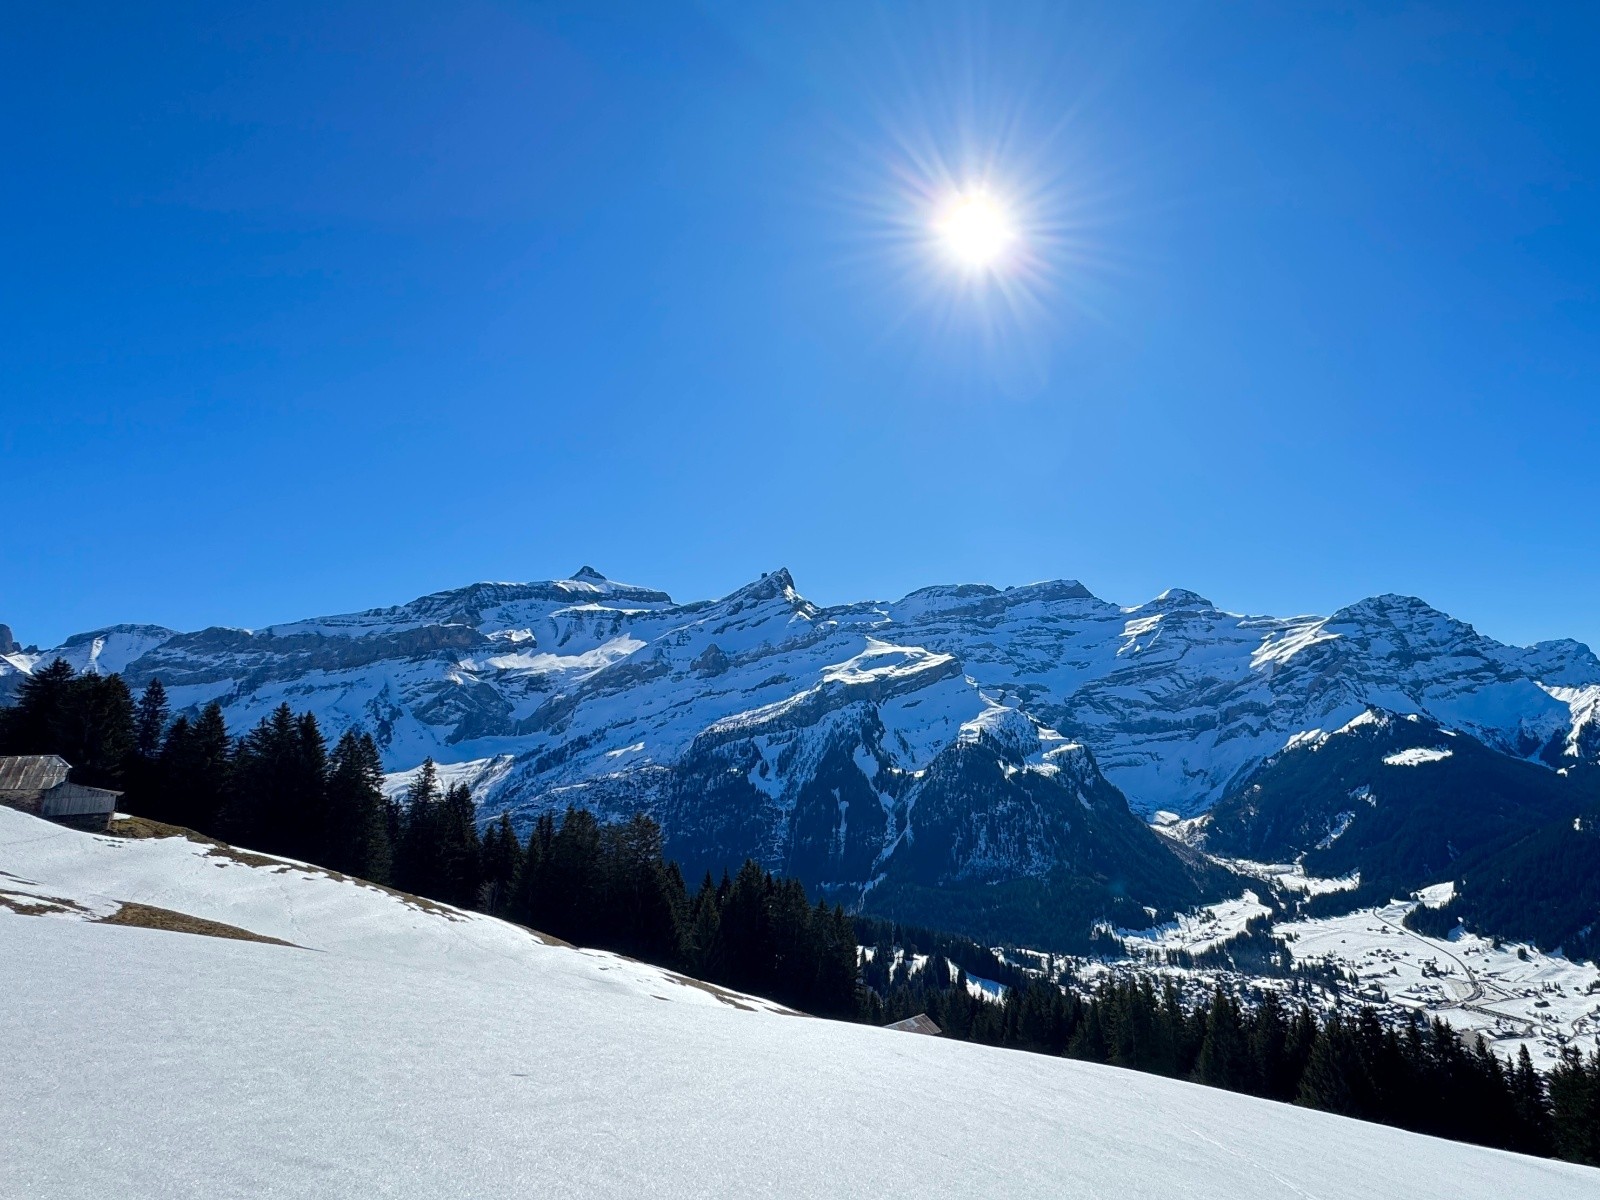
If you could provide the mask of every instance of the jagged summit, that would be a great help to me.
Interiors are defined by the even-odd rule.
[[[1166,589],[1142,608],[1158,608],[1169,611],[1185,610],[1202,611],[1214,611],[1216,607],[1213,602],[1196,592],[1179,587]]]
[[[569,577],[573,580],[598,583],[606,583],[610,581],[592,566],[583,565]]]
[[[1005,595],[1013,597],[1025,597],[1029,599],[1055,601],[1079,599],[1097,599],[1087,587],[1077,580],[1071,579],[1059,579],[1035,582],[1006,589]]]

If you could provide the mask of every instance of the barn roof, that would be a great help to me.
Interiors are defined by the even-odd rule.
[[[916,1033],[933,1036],[942,1036],[942,1029],[924,1013],[920,1013],[907,1019],[890,1024],[886,1028],[892,1030]]]
[[[55,787],[65,781],[70,768],[65,760],[55,755],[0,757],[0,792],[39,792]]]

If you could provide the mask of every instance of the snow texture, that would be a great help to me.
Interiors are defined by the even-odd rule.
[[[296,942],[290,947],[93,923],[74,911],[30,917],[0,907],[0,952],[8,968],[0,1009],[7,1035],[6,1084],[0,1091],[0,1195],[46,1200],[191,1196],[318,1197],[866,1197],[960,1193],[1213,1200],[1539,1197],[1550,1200],[1595,1196],[1600,1172],[1476,1148],[1113,1068],[744,1008],[654,968],[551,944],[497,920],[408,905],[390,894],[288,864],[243,864],[180,840],[132,842],[67,831],[0,809],[0,863],[5,891],[52,895],[97,911],[119,900],[173,906]]]

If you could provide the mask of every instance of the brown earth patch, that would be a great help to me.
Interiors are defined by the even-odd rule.
[[[0,906],[20,915],[43,915],[60,912],[71,912],[86,913],[87,911],[73,901],[62,898],[37,896],[20,893],[0,891]]]
[[[98,923],[154,929],[236,940],[252,941],[294,948],[301,948],[292,943],[224,923],[214,921],[167,909],[134,902],[123,902],[115,914],[99,919]]]
[[[467,913],[432,900],[324,867],[293,862],[238,848],[187,828],[135,816],[122,816],[111,823],[106,832],[111,835],[136,840],[154,838],[181,837],[193,843],[208,846],[207,856],[219,860],[218,866],[233,862],[252,867],[275,868],[278,873],[298,870],[382,892],[399,900],[409,907],[454,921],[467,919]],[[517,925],[543,944],[571,948],[570,943],[527,927]]]

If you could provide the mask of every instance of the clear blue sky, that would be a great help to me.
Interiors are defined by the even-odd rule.
[[[0,620],[41,644],[109,621],[249,625],[394,602],[474,580],[562,577],[584,564],[688,598],[718,594],[780,565],[819,603],[897,594],[931,582],[1079,577],[1100,595],[1132,604],[1176,584],[1246,612],[1322,612],[1379,590],[1416,593],[1508,641],[1571,635],[1599,644],[1600,122],[1595,5],[772,5],[739,3],[14,4],[0,40],[0,513]],[[986,173],[1029,226],[1028,271],[974,283],[918,242],[931,192]]]

